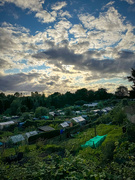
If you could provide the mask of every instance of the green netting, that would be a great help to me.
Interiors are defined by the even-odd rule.
[[[96,148],[102,144],[102,143],[105,139],[107,135],[99,136],[97,134],[97,136],[93,138],[88,141],[83,145],[80,146],[84,148],[86,147],[89,147]]]

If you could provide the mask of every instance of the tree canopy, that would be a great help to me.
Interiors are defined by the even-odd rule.
[[[127,77],[130,82],[133,82],[133,86],[131,86],[132,90],[130,92],[130,96],[131,98],[135,98],[135,69],[133,67],[131,71],[131,76],[129,76]]]

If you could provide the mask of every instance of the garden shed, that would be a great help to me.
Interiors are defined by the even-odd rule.
[[[80,124],[81,125],[86,123],[86,120],[81,116],[76,117],[72,118],[73,122],[74,120],[75,122]]]
[[[63,128],[68,127],[69,127],[69,124],[66,122],[64,122],[59,125],[63,127]]]
[[[25,140],[24,136],[20,134],[19,135],[11,136],[10,139],[11,139],[13,143],[17,143]]]
[[[0,125],[0,129],[4,129],[2,128],[7,127],[16,123],[13,121],[9,121],[7,122],[1,122]]]
[[[36,131],[33,131],[25,133],[26,137],[28,138],[32,136],[37,135],[39,133]]]
[[[84,148],[87,147],[96,148],[100,146],[105,139],[107,135],[100,136],[98,135],[88,141],[83,145],[80,146]]]

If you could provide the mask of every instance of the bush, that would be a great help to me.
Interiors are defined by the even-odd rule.
[[[102,147],[102,156],[101,154],[102,158],[102,162],[105,163],[112,160],[113,158],[113,152],[115,148],[115,146],[114,141],[110,141],[108,142],[103,146]]]
[[[42,149],[47,152],[52,153],[60,151],[64,150],[63,149],[61,146],[53,144],[48,144]]]
[[[53,124],[54,125],[59,124],[64,122],[64,120],[38,120],[32,121],[34,120],[27,120],[25,124],[23,125],[25,128],[31,126],[35,126],[35,127],[49,125],[49,124]]]
[[[135,124],[130,124],[127,128],[127,137],[130,142],[135,142]]]
[[[44,116],[48,115],[49,110],[47,108],[43,107],[38,107],[37,109],[36,107],[35,116],[37,118],[41,118],[39,117]]]

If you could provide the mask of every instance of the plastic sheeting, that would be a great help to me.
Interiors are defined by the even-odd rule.
[[[84,148],[86,147],[89,147],[96,148],[100,146],[105,139],[107,135],[100,136],[98,135],[88,141],[83,145],[80,146]]]

